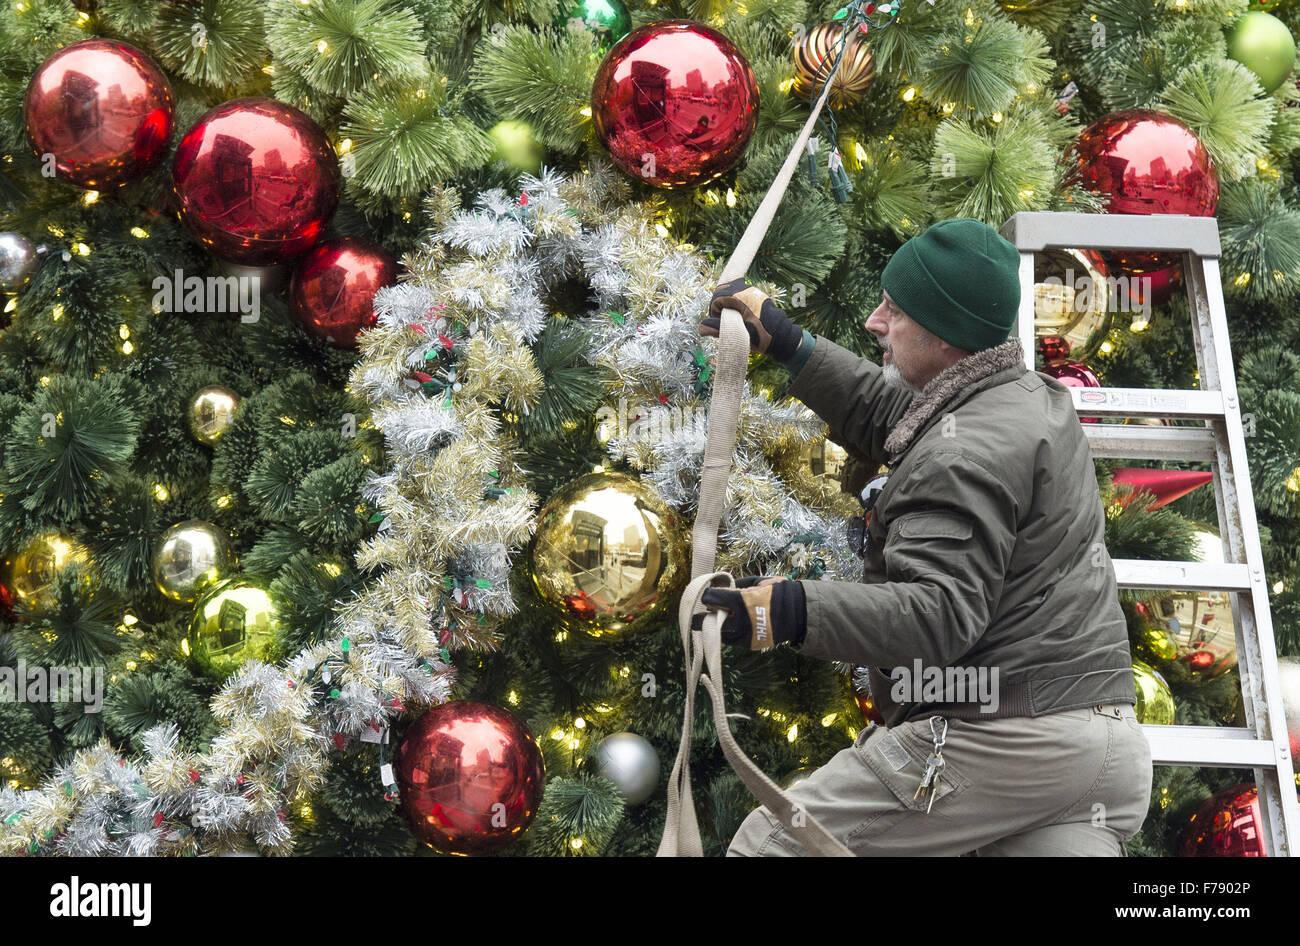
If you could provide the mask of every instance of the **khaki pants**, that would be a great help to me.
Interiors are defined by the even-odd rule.
[[[1125,856],[1124,842],[1137,833],[1147,813],[1153,772],[1148,744],[1131,705],[1117,704],[1058,712],[1038,717],[950,721],[942,757],[947,761],[931,811],[926,813],[926,799],[913,800],[933,745],[929,716],[887,728],[876,726],[865,728],[851,746],[785,793],[798,808],[818,821],[859,856],[961,855],[973,852],[980,856]],[[728,849],[728,856],[804,856],[808,854],[764,807],[747,816]]]

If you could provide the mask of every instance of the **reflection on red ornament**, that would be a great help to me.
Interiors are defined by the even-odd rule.
[[[1082,184],[1094,192],[1108,194],[1107,214],[1180,214],[1194,216],[1214,216],[1220,191],[1217,172],[1206,149],[1193,132],[1171,116],[1153,110],[1133,109],[1108,114],[1087,127],[1080,135],[1075,146]],[[1125,275],[1152,275],[1153,302],[1167,300],[1175,285],[1175,274],[1165,273],[1156,281],[1157,272],[1177,265],[1182,254],[1146,254],[1126,252],[1110,258]]]
[[[1111,195],[1105,211],[1114,214],[1182,214],[1194,216],[1213,216],[1219,195],[1217,173],[1207,151],[1193,132],[1176,119],[1153,110],[1135,109],[1108,114],[1090,125],[1080,134],[1076,147],[1082,181],[1090,190]]]
[[[28,140],[39,159],[52,161],[56,178],[87,188],[112,188],[144,175],[164,157],[173,128],[175,102],[165,75],[143,52],[116,40],[92,39],[70,45],[51,56],[31,77],[23,103],[23,121]]]
[[[1186,857],[1259,857],[1266,856],[1260,821],[1260,809],[1257,789],[1253,783],[1245,783],[1218,792],[1205,802],[1192,817],[1181,838],[1179,856]]]
[[[609,51],[596,73],[591,95],[592,118],[598,136],[617,166],[636,179],[664,188],[695,186],[721,176],[739,160],[757,125],[758,91],[752,68],[732,42],[716,30],[692,20],[668,20],[642,26],[628,34]]]
[[[285,262],[301,254],[315,243],[336,209],[340,180],[338,160],[321,128],[307,114],[274,99],[256,97],[231,100],[207,112],[187,132],[177,147],[173,169],[173,184],[182,220],[188,230],[214,257],[255,266]]]
[[[564,601],[566,609],[569,613],[582,620],[587,621],[594,620],[597,613],[597,607],[594,601],[586,592],[578,591],[577,593],[565,596]]]
[[[290,298],[295,320],[312,335],[342,349],[355,349],[359,332],[376,324],[373,300],[378,289],[396,284],[398,263],[381,245],[349,237],[322,242],[310,249],[296,265],[291,285]]]
[[[1181,263],[1159,268],[1164,257],[1159,254],[1148,254],[1113,251],[1105,255],[1109,266],[1128,276],[1130,311],[1145,311],[1151,307],[1165,304],[1182,286],[1182,272]]]
[[[455,701],[432,708],[406,731],[392,763],[404,812],[416,836],[441,853],[468,855],[489,853],[503,849],[523,833],[535,815],[544,790],[544,774],[540,750],[526,726],[508,711],[490,704],[470,701]]]
[[[1038,352],[1045,363],[1051,363],[1068,360],[1071,349],[1069,342],[1061,336],[1049,335],[1038,339]]]

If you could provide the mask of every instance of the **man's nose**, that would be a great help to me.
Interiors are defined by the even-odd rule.
[[[868,317],[864,325],[866,330],[878,336],[883,336],[887,330],[887,323],[884,317],[885,304],[882,302]]]

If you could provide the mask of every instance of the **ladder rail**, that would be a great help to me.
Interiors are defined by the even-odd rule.
[[[1213,384],[1222,392],[1227,411],[1222,419],[1209,422],[1217,428],[1221,424],[1224,436],[1216,438],[1216,459],[1212,467],[1224,486],[1215,492],[1228,561],[1245,562],[1250,572],[1251,591],[1230,593],[1238,650],[1238,667],[1244,654],[1249,677],[1242,676],[1242,696],[1247,724],[1258,738],[1272,741],[1277,756],[1273,762],[1280,792],[1263,791],[1263,770],[1255,769],[1266,835],[1290,849],[1292,839],[1300,840],[1300,811],[1294,791],[1294,761],[1290,756],[1268,592],[1231,354],[1218,259],[1205,260],[1189,254],[1184,269],[1197,337],[1196,351],[1205,350],[1206,369],[1200,371],[1201,385]]]

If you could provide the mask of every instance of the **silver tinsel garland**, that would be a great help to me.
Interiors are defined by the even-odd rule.
[[[701,371],[716,356],[716,340],[699,338],[697,327],[716,282],[715,267],[658,228],[653,207],[628,202],[626,185],[609,165],[596,161],[582,175],[523,177],[519,195],[487,190],[463,211],[453,190],[435,187],[426,203],[431,215],[428,242],[406,259],[411,278],[376,295],[377,326],[364,334],[351,388],[366,399],[388,445],[388,469],[371,474],[364,496],[384,512],[380,529],[357,551],[357,565],[382,572],[353,599],[338,603],[331,638],[301,652],[280,668],[250,662],[228,679],[212,703],[222,730],[203,753],[187,752],[170,724],[143,734],[144,755],[129,760],[106,743],[79,752],[36,791],[0,788],[0,854],[146,855],[224,852],[246,847],[249,837],[264,851],[286,854],[293,847],[287,809],[324,783],[329,749],[383,731],[403,710],[447,700],[454,676],[450,647],[495,648],[505,620],[518,609],[509,591],[510,564],[534,531],[537,503],[502,431],[502,411],[526,415],[544,385],[529,346],[547,325],[546,294],[563,280],[578,279],[590,288],[590,311],[564,314],[588,332],[590,360],[608,377],[607,402],[656,405],[677,423],[659,424],[651,438],[626,429],[608,438],[608,455],[637,467],[665,500],[690,519],[697,501],[710,387]],[[825,426],[808,411],[745,388],[739,440],[722,526],[718,569],[853,580],[861,563],[846,550],[842,516],[803,504],[766,458],[771,452],[820,439]]]

